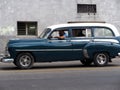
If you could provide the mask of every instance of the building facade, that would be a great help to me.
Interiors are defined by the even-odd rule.
[[[3,52],[4,50],[5,45],[9,39],[18,38],[34,38],[38,37],[45,27],[55,24],[65,23],[69,22],[84,21],[104,21],[113,24],[120,30],[120,6],[120,0],[77,0],[0,0],[0,52]]]

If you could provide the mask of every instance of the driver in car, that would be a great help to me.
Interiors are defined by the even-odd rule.
[[[57,38],[60,40],[62,40],[66,38],[67,37],[69,36],[64,32],[66,31],[60,30],[59,32],[59,36],[54,37]]]

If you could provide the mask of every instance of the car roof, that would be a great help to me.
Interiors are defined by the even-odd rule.
[[[105,26],[109,27],[113,26],[113,25],[106,23],[69,23],[71,24],[67,23],[69,24],[59,24],[50,26],[47,28],[55,29],[55,28],[68,27],[75,27],[82,26],[86,27],[89,26],[87,27],[92,26],[102,26],[100,27],[104,26],[105,28]]]
[[[116,36],[120,36],[119,32],[118,31],[114,25],[106,23],[69,23],[65,24],[61,24],[53,25],[46,28],[51,28],[51,30],[53,30],[57,28],[71,27],[107,27],[113,30],[113,31],[115,35]]]

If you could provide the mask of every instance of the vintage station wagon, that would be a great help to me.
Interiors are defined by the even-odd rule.
[[[68,24],[64,24],[54,25],[46,28],[40,36],[39,38],[33,39],[28,39],[20,40],[22,39],[13,40],[9,40],[6,47],[6,52],[5,56],[1,59],[1,62],[13,62],[18,68],[25,69],[31,68],[33,65],[33,63],[44,62],[50,62],[63,61],[67,61],[80,60],[82,64],[87,65],[89,65],[93,63],[96,65],[94,66],[104,66],[111,62],[111,59],[116,57],[120,55],[120,37],[119,33],[115,27],[113,25],[105,23],[72,23]],[[59,32],[63,30],[66,35],[66,37],[62,39],[56,38],[59,36]]]

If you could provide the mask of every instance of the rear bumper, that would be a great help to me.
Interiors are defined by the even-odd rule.
[[[0,62],[7,63],[13,63],[14,61],[14,59],[9,57],[5,57],[4,55],[0,55]]]

